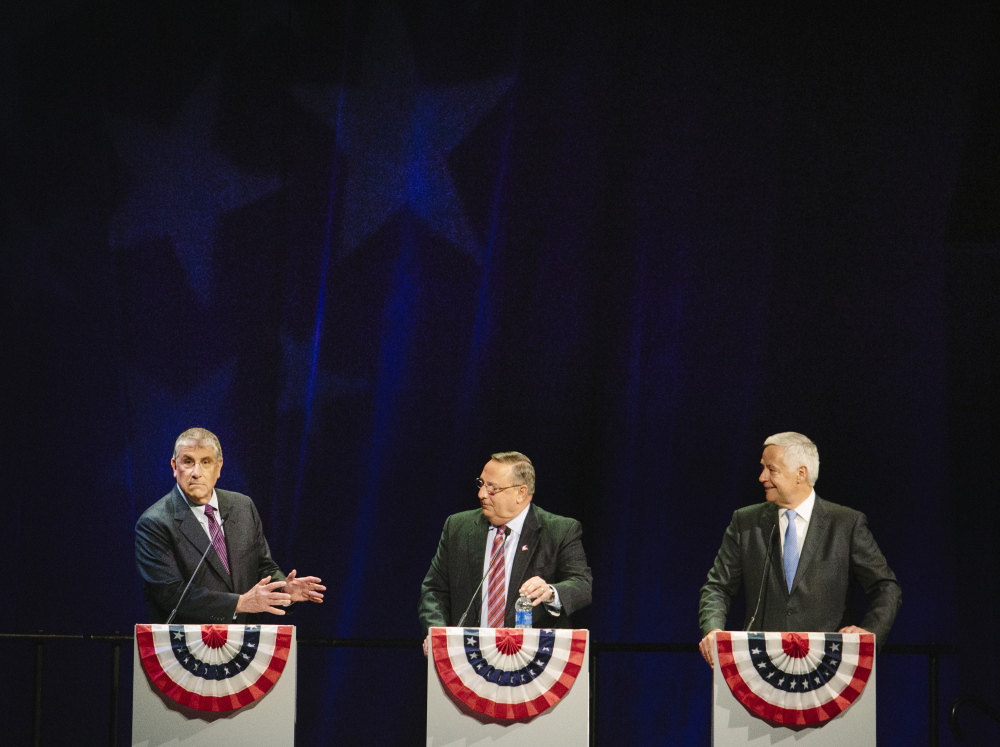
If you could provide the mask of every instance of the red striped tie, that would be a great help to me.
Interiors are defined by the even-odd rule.
[[[495,527],[496,532],[491,552],[491,561],[492,565],[489,576],[488,593],[488,608],[487,627],[494,628],[504,627],[505,610],[506,606],[505,559],[503,550],[506,533],[506,525]]]
[[[211,540],[217,554],[227,572],[230,571],[224,535],[219,524],[214,515],[215,509],[209,504],[205,504],[205,514],[208,521]]]

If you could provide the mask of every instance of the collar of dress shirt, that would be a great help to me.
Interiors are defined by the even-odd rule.
[[[797,507],[795,509],[797,517],[801,518],[808,524],[810,520],[815,504],[816,495],[815,490],[812,490],[808,498]],[[786,514],[788,509],[781,509],[781,515],[783,518]]]
[[[529,509],[531,504],[529,502],[523,511],[514,518],[507,522],[506,526],[510,528],[511,532],[508,542],[515,544],[520,535]]]
[[[207,532],[208,530],[208,521],[205,512],[205,504],[194,504],[188,501],[189,507]],[[219,521],[221,527],[221,515],[219,512],[219,505],[216,491],[213,488],[213,493],[211,498],[207,505],[212,505],[216,512],[217,516],[217,521]]]

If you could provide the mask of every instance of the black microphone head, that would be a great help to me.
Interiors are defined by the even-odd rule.
[[[511,532],[511,528],[508,526],[506,527],[505,528],[505,537],[509,537],[509,536]]]

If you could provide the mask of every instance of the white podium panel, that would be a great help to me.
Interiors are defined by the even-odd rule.
[[[581,668],[572,687],[559,702],[547,710],[528,720],[506,721],[499,722],[473,710],[451,696],[438,675],[432,651],[427,660],[427,747],[485,747],[489,745],[507,745],[519,747],[526,745],[545,745],[573,747],[586,747],[589,743],[589,634]]]
[[[876,743],[876,671],[874,662],[865,688],[849,708],[827,722],[808,726],[787,726],[767,720],[753,713],[735,698],[724,677],[717,650],[713,678],[712,747],[854,747],[874,747]]]
[[[139,657],[138,642],[134,643],[132,746],[137,747],[218,747],[222,745],[267,745],[271,747],[294,747],[297,651],[295,630],[293,626],[289,655],[279,679],[261,698],[237,710],[219,713],[196,710],[179,704],[162,693],[146,674]]]

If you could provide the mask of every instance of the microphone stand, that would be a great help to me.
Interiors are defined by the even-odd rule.
[[[166,624],[170,625],[175,616],[193,581],[205,560],[209,551],[215,546],[210,538],[207,546],[179,598],[175,607],[168,618]],[[220,529],[223,522],[219,521]]]

